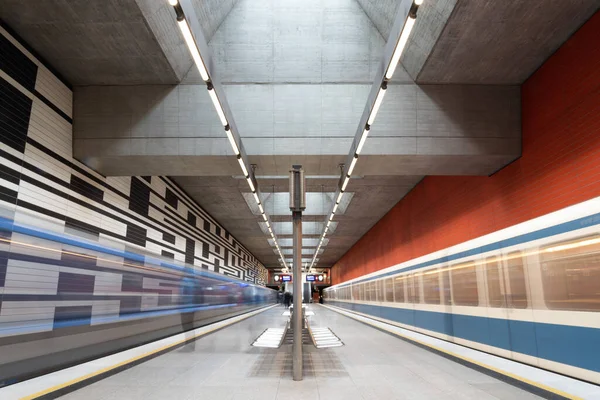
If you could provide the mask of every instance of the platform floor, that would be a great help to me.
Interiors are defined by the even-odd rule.
[[[539,397],[387,334],[317,305],[310,305],[315,314],[312,318],[312,326],[327,326],[342,339],[346,346],[319,350],[310,345],[305,346],[304,381],[293,382],[291,370],[291,349],[289,345],[274,349],[252,347],[251,343],[265,328],[283,326],[286,317],[282,317],[283,308],[276,307],[217,332],[201,338],[194,343],[160,356],[62,397],[66,400],[81,399],[88,400],[111,399],[279,399],[283,400],[302,399],[352,400],[357,399],[532,399]]]

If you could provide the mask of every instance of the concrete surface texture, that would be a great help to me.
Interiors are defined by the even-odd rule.
[[[175,84],[184,77],[192,66],[192,61],[182,36],[176,26],[175,16],[167,0],[89,0],[83,1],[39,0],[0,0],[0,18],[21,36],[32,48],[52,65],[71,85],[126,85],[149,84]],[[194,0],[196,12],[206,38],[210,38],[238,0],[212,0],[206,1]]]
[[[28,1],[0,0],[0,16],[74,85],[74,156],[106,175],[175,175],[185,191],[194,192],[194,197],[252,251],[270,258],[262,260],[267,266],[278,266],[265,236],[261,242],[260,220],[247,205],[248,187],[238,178],[240,171],[212,105],[177,28],[174,13],[166,0],[142,0],[70,2],[47,0],[32,8]],[[598,6],[593,0],[565,1],[546,0],[525,6],[518,2],[438,0],[421,5],[418,20],[354,174],[363,179],[352,179],[347,191],[355,193],[327,247],[319,262],[335,262],[364,232],[425,175],[489,175],[521,155],[520,85]],[[194,11],[212,52],[212,64],[223,86],[244,146],[265,193],[284,193],[288,188],[278,183],[266,189],[261,184],[271,176],[284,181],[291,164],[303,164],[308,176],[335,177],[320,186],[334,192],[340,164],[345,162],[365,104],[398,8],[399,0],[193,0]],[[314,224],[324,221],[325,209],[311,212]],[[274,215],[281,222],[289,222],[284,214]],[[201,184],[187,177],[207,178]]]
[[[317,349],[310,345],[304,345],[303,381],[292,381],[291,345],[285,345],[278,349],[252,347],[251,343],[268,327],[281,327],[284,323],[283,308],[277,307],[224,329],[215,334],[202,337],[193,344],[178,349],[59,398],[64,400],[79,399],[98,400],[119,398],[126,399],[156,399],[175,398],[183,400],[194,399],[279,399],[283,400],[302,399],[342,400],[353,399],[430,399],[434,398],[491,400],[504,399],[539,399],[534,395],[377,330],[317,305],[311,305],[316,314],[311,318],[313,327],[328,327],[346,344],[339,348]]]

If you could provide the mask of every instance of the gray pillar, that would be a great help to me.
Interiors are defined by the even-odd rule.
[[[293,335],[293,379],[299,382],[303,377],[303,354],[302,333],[303,323],[302,300],[302,267],[301,263],[302,243],[302,212],[305,208],[305,192],[304,171],[300,165],[293,165],[290,174],[290,208],[293,218],[293,286],[294,290],[293,297],[293,317],[292,321]]]

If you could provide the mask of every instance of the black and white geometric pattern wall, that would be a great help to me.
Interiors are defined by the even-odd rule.
[[[22,44],[4,28],[0,26],[0,217],[8,218],[18,223],[56,232],[76,235],[110,246],[133,252],[142,250],[264,286],[268,272],[256,258],[167,177],[104,177],[72,157],[72,91]],[[4,285],[7,263],[0,261],[0,291]]]

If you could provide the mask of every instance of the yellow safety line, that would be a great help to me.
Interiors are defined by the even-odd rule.
[[[442,348],[419,340],[401,333],[390,330],[384,327],[379,326],[368,321],[364,321],[353,316],[354,312],[341,309],[336,309],[337,307],[323,305],[327,308],[342,314],[343,312],[351,314],[347,316],[361,322],[365,322],[370,325],[386,331],[394,335],[399,336],[428,347],[466,361],[484,368],[536,387],[569,399],[578,400],[582,400],[584,399],[537,382],[519,376],[509,372],[480,362],[452,352]],[[364,316],[364,318],[370,319],[370,317]],[[380,322],[385,324],[385,322],[381,321]]]
[[[86,380],[114,369],[128,364],[175,346],[187,341],[191,340],[190,338],[186,338],[174,343],[166,345],[157,349],[150,351],[108,367],[103,368],[85,375],[38,392],[37,393],[20,398],[20,400],[29,400],[34,399]],[[193,336],[192,339],[203,336],[214,331],[233,324],[265,311],[275,306],[275,305],[251,312],[234,322],[230,322],[221,326],[210,329],[204,332],[199,333]]]

